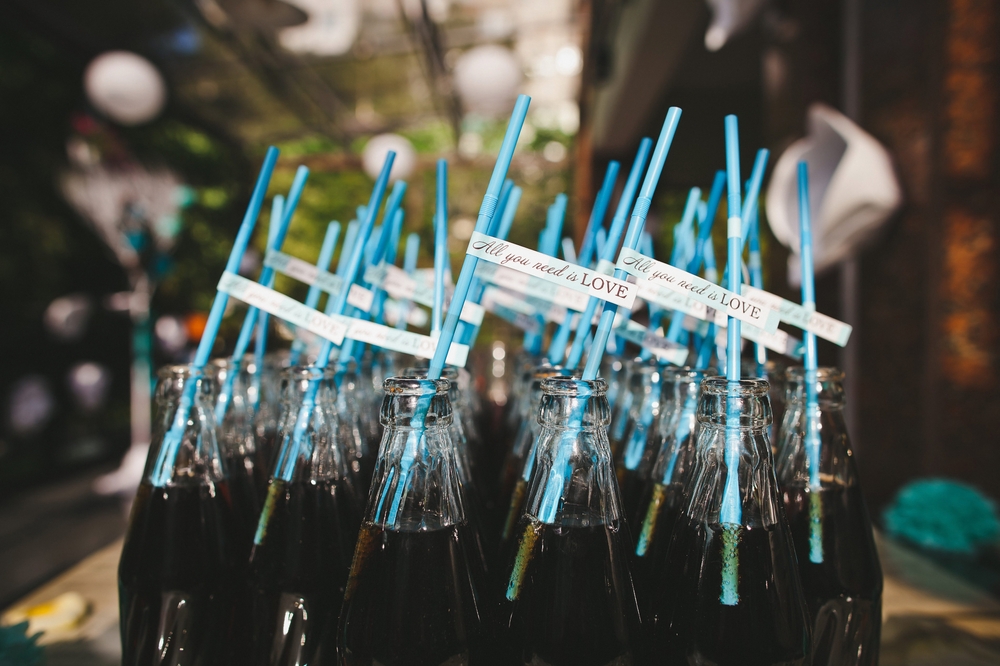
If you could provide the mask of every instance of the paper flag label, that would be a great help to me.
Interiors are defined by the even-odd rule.
[[[741,289],[745,298],[751,302],[765,305],[778,311],[780,320],[812,333],[842,347],[846,345],[853,329],[850,325],[823,314],[814,311],[776,295],[751,286],[743,284]]]
[[[542,332],[542,328],[541,324],[535,316],[516,310],[493,298],[488,294],[484,293],[483,302],[483,307],[487,310],[525,331],[538,334]]]
[[[640,280],[637,284],[639,297],[667,309],[680,311],[685,314],[702,320],[707,319],[708,306],[698,301],[686,294],[663,288],[647,280]]]
[[[479,263],[476,269],[476,275],[483,281],[517,292],[526,296],[544,300],[550,303],[557,303],[561,306],[576,311],[583,311],[586,307],[589,298],[588,294],[581,293],[529,275],[491,263]]]
[[[274,290],[232,273],[224,272],[217,286],[218,290],[296,326],[305,329],[337,344],[342,344],[347,330],[345,323],[326,315]]]
[[[614,263],[605,259],[600,259],[598,262],[595,270],[599,273],[604,275],[613,276],[615,268]]]
[[[779,320],[778,313],[770,307],[750,302],[741,296],[681,269],[669,265],[646,256],[634,250],[623,248],[619,256],[617,267],[640,279],[676,292],[688,295],[711,308],[723,310],[727,316],[731,316],[769,332],[776,331]]]
[[[336,314],[335,319],[347,328],[344,337],[395,351],[410,354],[419,358],[429,359],[433,357],[438,341],[433,337],[397,329],[372,322]],[[446,360],[447,364],[462,367],[466,364],[469,349],[466,344],[452,343]]]
[[[795,359],[801,359],[803,352],[802,342],[781,329],[777,329],[774,333],[767,333],[751,325],[741,325],[741,337],[759,344],[776,352]],[[724,325],[717,327],[716,344],[723,347],[727,344],[727,329]]]
[[[321,269],[314,265],[281,252],[273,250],[268,250],[265,257],[264,265],[282,274],[310,285],[315,286],[330,294],[338,294],[344,285],[341,277]],[[347,301],[350,305],[369,313],[374,299],[374,294],[360,285],[352,284]]]
[[[634,285],[560,259],[474,231],[466,253],[484,260],[586,295],[596,297],[630,310],[636,297],[636,289]]]
[[[525,295],[494,286],[487,286],[484,291],[483,299],[489,298],[515,311],[531,316],[539,315],[546,321],[562,324],[569,312],[567,308],[540,298]]]
[[[460,319],[479,327],[483,321],[485,310],[481,305],[470,301],[466,301],[460,314]]]
[[[424,306],[433,308],[434,300],[434,290],[433,285],[415,279],[400,268],[384,262],[376,266],[371,266],[366,269],[364,275],[364,281],[384,290],[396,300],[411,300]],[[479,310],[477,305],[467,301],[460,316],[461,320],[478,326],[482,323],[483,311]],[[445,297],[445,306],[449,303],[452,290],[446,288]]]
[[[688,349],[678,344],[671,342],[661,335],[636,322],[626,320],[620,324],[616,322],[614,330],[617,335],[638,345],[649,350],[658,357],[676,365],[684,365],[688,355]]]

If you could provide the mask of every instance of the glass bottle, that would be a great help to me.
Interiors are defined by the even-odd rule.
[[[786,412],[781,428],[776,465],[777,477],[797,554],[800,575],[812,623],[814,664],[846,666],[876,664],[878,660],[881,624],[882,573],[873,537],[871,522],[860,484],[844,418],[843,373],[835,368],[819,368],[810,380],[801,366],[787,369]],[[807,391],[809,382],[814,386],[816,400],[810,429]],[[814,463],[818,463],[817,474],[812,474]],[[816,444],[810,452],[811,438]]]
[[[636,580],[640,582],[640,591],[647,588],[642,584],[652,579],[653,573],[663,568],[673,529],[687,495],[691,472],[696,456],[696,446],[699,429],[697,411],[702,382],[707,371],[686,367],[668,369],[665,389],[670,391],[669,403],[672,407],[670,417],[661,421],[660,439],[661,443],[654,463],[642,481],[643,487],[642,496],[634,512],[629,514],[633,519],[636,542],[634,563]],[[644,619],[649,617],[647,606],[649,594],[640,595]]]
[[[340,442],[333,371],[299,366],[286,370],[282,396],[284,417],[279,429],[280,451],[257,528],[250,560],[250,595],[252,651],[239,662],[264,666],[285,666],[332,662],[335,658],[335,630],[360,520],[360,500]],[[312,384],[315,392],[314,405],[307,424],[298,423],[301,406]]]
[[[559,370],[551,366],[542,366],[537,368],[533,374],[528,399],[521,402],[526,411],[522,416],[518,433],[513,446],[504,463],[502,471],[498,504],[502,513],[501,542],[505,544],[515,535],[514,529],[526,499],[527,487],[532,472],[540,424],[538,414],[543,395],[542,385],[545,379],[561,375]]]
[[[637,367],[631,378],[631,390],[636,397],[633,401],[630,421],[616,467],[626,517],[634,516],[641,498],[643,487],[643,479],[647,477],[658,453],[660,443],[659,434],[661,417],[668,406],[667,396],[672,399],[673,379],[674,371],[666,366],[647,364]],[[663,393],[668,386],[669,394]]]
[[[244,560],[249,556],[253,536],[260,510],[262,497],[258,493],[258,474],[267,475],[266,471],[258,469],[258,457],[254,427],[253,380],[256,369],[252,355],[246,355],[240,363],[227,358],[213,360],[211,370],[214,374],[216,386],[223,386],[233,374],[228,395],[220,391],[215,404],[215,418],[217,425],[217,440],[228,474],[230,492],[237,521],[243,538],[240,552]]]
[[[645,362],[637,358],[623,361],[623,368],[618,374],[620,387],[618,391],[616,403],[609,403],[612,410],[612,416],[608,435],[613,459],[616,460],[621,449],[621,445],[631,421],[633,405],[636,397],[632,389],[631,379],[637,367],[641,367]]]
[[[290,357],[288,350],[266,354],[261,368],[256,368],[259,379],[259,393],[256,397],[257,407],[255,411],[254,426],[258,464],[256,468],[262,473],[258,475],[258,491],[261,498],[266,497],[267,485],[277,452],[277,433],[281,415],[281,400],[284,371],[289,367]]]
[[[539,419],[541,426],[534,469],[526,503],[506,558],[501,590],[500,624],[502,648],[509,663],[581,666],[634,663],[641,651],[638,608],[628,563],[629,540],[607,438],[609,411],[604,380],[587,381],[564,377],[544,379]]]
[[[354,361],[350,361],[346,370],[338,377],[339,389],[335,391],[335,401],[338,418],[339,436],[339,444],[345,455],[345,461],[355,478],[360,496],[365,497],[370,486],[377,448],[371,445],[371,428],[367,425],[363,406],[367,404],[369,399],[363,391],[364,380],[360,378],[356,370],[357,365]]]
[[[489,541],[483,520],[485,511],[479,486],[473,474],[473,467],[468,440],[462,419],[458,418],[456,405],[462,403],[462,395],[457,381],[458,375],[457,369],[453,367],[444,367],[442,374],[443,378],[449,381],[448,398],[452,408],[452,421],[448,429],[450,444],[453,447],[459,480],[462,488],[463,500],[469,531],[475,540],[482,567],[486,571],[488,561],[487,554],[494,551],[486,545]],[[403,369],[401,377],[422,380],[427,378],[427,368],[408,367]]]
[[[391,378],[385,381],[381,417],[384,433],[367,508],[356,547],[339,626],[341,666],[474,665],[491,657],[483,614],[487,606],[482,598],[485,573],[479,569],[465,510],[457,457],[448,433],[453,419],[446,380]]]
[[[124,665],[169,664],[211,665],[224,663],[231,637],[233,594],[244,566],[237,556],[239,538],[225,468],[217,443],[214,411],[216,386],[211,372],[187,366],[162,367],[155,394],[156,412],[153,437],[145,469],[132,509],[118,571],[121,640]],[[166,459],[170,447],[163,447],[167,438],[179,442],[174,460]]]
[[[729,666],[796,666],[808,664],[810,644],[809,623],[788,526],[781,504],[772,466],[772,454],[766,431],[771,419],[767,381],[751,379],[731,383],[722,377],[704,379],[698,408],[699,434],[689,497],[674,528],[665,564],[650,581],[654,596],[650,621],[653,653],[665,663]]]

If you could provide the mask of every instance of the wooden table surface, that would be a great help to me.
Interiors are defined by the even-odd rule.
[[[1000,602],[989,594],[957,577],[916,553],[886,539],[877,538],[884,571],[882,666],[975,666],[1000,663]],[[116,572],[122,541],[118,540],[88,557],[72,568],[19,601],[16,606],[42,603],[66,592],[78,592],[89,601],[92,610],[81,624],[69,631],[44,635],[40,641],[47,646],[48,666],[112,666],[120,663]]]

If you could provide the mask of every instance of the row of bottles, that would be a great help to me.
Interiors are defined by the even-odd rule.
[[[823,368],[807,380],[801,369],[788,369],[783,400],[786,409],[772,450],[769,382],[746,378],[735,387],[710,371],[612,359],[605,380],[582,381],[528,359],[516,363],[518,380],[505,415],[491,420],[477,405],[478,395],[454,369],[435,382],[391,355],[369,355],[361,368],[344,371],[217,364],[200,374],[181,366],[160,372],[156,436],[134,509],[119,571],[124,664],[428,664],[876,664],[880,623],[881,574],[843,420],[844,398],[839,371]],[[153,485],[157,453],[190,384],[198,389],[167,484]],[[732,521],[722,500],[727,482],[739,486],[739,520]],[[220,410],[216,384],[229,372],[238,373],[227,405]],[[810,380],[818,393],[819,414],[806,415],[804,393]],[[811,469],[817,437],[820,486]],[[741,414],[736,428],[727,415],[735,406]]]

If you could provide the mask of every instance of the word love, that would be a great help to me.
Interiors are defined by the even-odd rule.
[[[264,265],[271,268],[279,273],[305,283],[311,286],[315,286],[332,295],[338,294],[343,288],[344,278],[319,268],[314,265],[276,250],[269,249],[265,257]],[[351,284],[347,300],[348,304],[365,312],[370,312],[374,299],[374,294],[360,285]]]
[[[771,293],[753,287],[749,285],[742,285],[742,293],[747,300],[777,310],[782,321],[793,325],[834,343],[842,347],[846,345],[852,332],[852,326]]]
[[[336,344],[342,344],[347,332],[347,324],[324,314],[274,290],[230,272],[224,272],[217,286],[218,291],[233,297],[298,327],[316,334]]]
[[[625,281],[601,274],[586,268],[475,231],[471,239],[466,253],[494,264],[511,269],[574,291],[592,296],[631,310],[637,293],[635,286]]]
[[[723,311],[727,315],[760,328],[767,332],[774,332],[779,322],[779,315],[772,308],[754,303],[737,294],[683,270],[658,261],[628,248],[623,248],[619,255],[617,268],[657,286],[661,286],[676,292],[685,294],[711,308]]]

